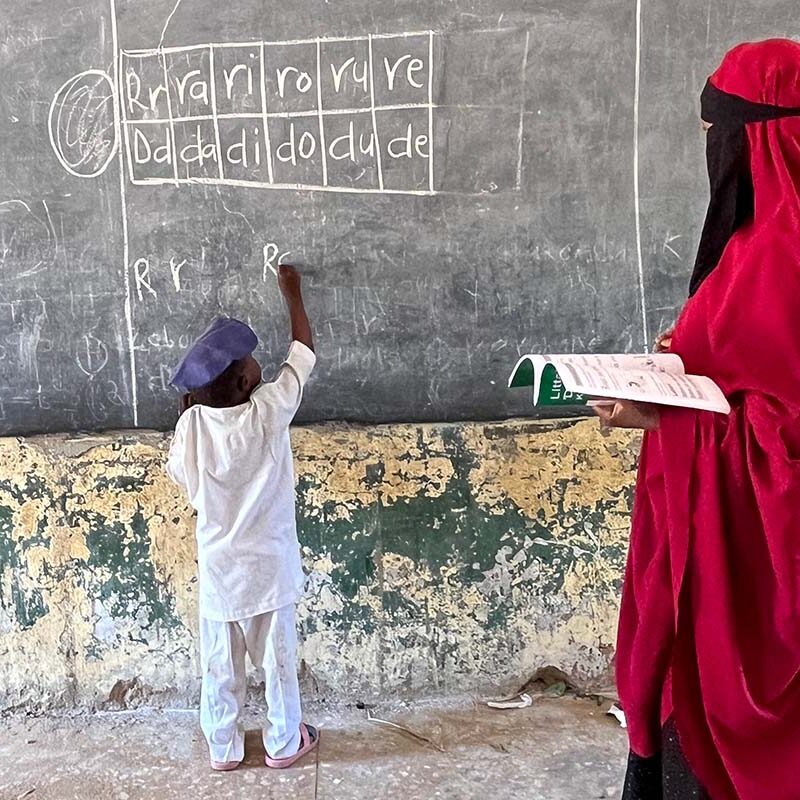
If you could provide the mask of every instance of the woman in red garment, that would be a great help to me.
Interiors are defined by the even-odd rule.
[[[728,53],[702,94],[702,115],[707,127],[711,201],[688,300],[669,343],[671,350],[682,357],[688,372],[711,376],[724,390],[733,407],[730,416],[618,404],[614,411],[602,411],[606,424],[649,426],[642,449],[629,556],[620,620],[617,663],[619,692],[628,718],[631,752],[624,800],[649,800],[710,797],[714,800],[800,800],[800,43],[783,39],[739,46]]]

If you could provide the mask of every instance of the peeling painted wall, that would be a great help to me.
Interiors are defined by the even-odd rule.
[[[585,683],[606,681],[612,656],[638,439],[622,431],[601,436],[595,423],[583,421],[368,427],[317,426],[294,429],[301,545],[308,574],[307,595],[300,608],[302,674],[308,688],[328,697],[359,699],[379,695],[472,690],[523,681],[540,666],[556,665]],[[195,554],[192,511],[162,471],[170,439],[158,433],[136,433],[87,438],[51,437],[0,440],[0,708],[195,701],[198,689]]]

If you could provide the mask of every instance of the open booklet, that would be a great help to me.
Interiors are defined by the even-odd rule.
[[[729,414],[730,407],[721,389],[710,378],[686,374],[680,357],[673,354],[634,355],[525,355],[518,361],[509,380],[509,387],[533,387],[534,406],[589,406],[613,400],[628,400]]]

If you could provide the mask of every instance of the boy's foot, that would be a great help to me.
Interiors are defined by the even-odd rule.
[[[234,770],[242,763],[239,761],[234,761],[220,762],[211,760],[210,764],[212,770],[217,771],[229,771]]]
[[[276,769],[283,769],[291,766],[298,761],[301,757],[315,749],[318,745],[320,736],[319,731],[313,726],[301,723],[300,727],[301,741],[300,747],[294,755],[281,758],[271,758],[268,754],[265,758],[265,762],[268,767]]]

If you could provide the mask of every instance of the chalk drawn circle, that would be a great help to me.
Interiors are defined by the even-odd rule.
[[[51,145],[59,161],[66,171],[78,177],[97,177],[105,171],[114,155],[119,144],[114,115],[114,85],[107,72],[91,69],[80,73],[67,80],[55,94],[49,110],[49,132]]]

